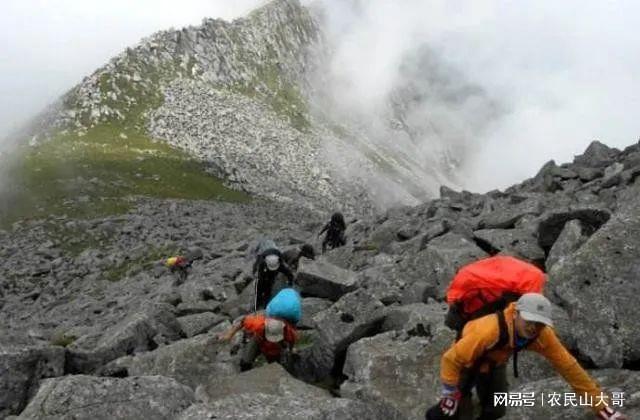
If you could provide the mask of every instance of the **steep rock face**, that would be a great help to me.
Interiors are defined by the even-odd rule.
[[[640,270],[640,224],[638,209],[640,205],[640,188],[636,187],[629,189],[620,201],[620,208],[589,240],[572,255],[559,262],[552,267],[550,274],[553,280],[551,286],[553,291],[567,309],[574,324],[579,347],[598,367],[622,367],[624,363],[640,359],[640,340],[634,318],[636,297],[640,292],[638,277]]]
[[[298,130],[266,104],[242,94],[212,88],[210,84],[183,79],[178,79],[165,89],[165,103],[151,114],[149,129],[151,134],[206,161],[214,162],[228,180],[228,185],[258,195],[327,210],[339,202],[346,211],[366,212],[371,210],[372,203],[363,181],[356,178],[348,180],[335,168],[324,150],[324,139],[317,129]]]
[[[20,416],[23,420],[72,418],[79,419],[109,419],[113,418],[128,419],[141,418],[172,419],[194,402],[193,392],[187,387],[178,383],[173,379],[156,376],[141,377],[120,379],[116,378],[101,378],[79,375],[45,380],[37,394]]]

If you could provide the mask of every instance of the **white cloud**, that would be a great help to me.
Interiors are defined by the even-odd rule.
[[[389,0],[369,1],[325,0],[337,53],[333,68],[340,81],[339,95],[355,107],[369,108],[388,93],[389,88],[399,81],[399,67],[403,59],[416,53],[417,48],[427,44],[443,65],[456,70],[459,86],[469,83],[477,84],[507,112],[487,123],[483,131],[467,133],[464,142],[468,155],[463,168],[464,186],[473,190],[483,191],[512,184],[532,175],[549,159],[563,162],[582,152],[591,140],[599,139],[609,145],[622,148],[636,141],[640,132],[640,125],[635,114],[640,104],[640,86],[633,76],[640,65],[640,46],[637,35],[640,19],[640,5],[631,1],[558,1],[515,2],[480,0],[405,0],[401,3]],[[449,107],[440,122],[453,139],[467,127],[473,128],[478,108],[458,109]],[[422,120],[444,109],[438,104],[424,102]],[[427,88],[434,89],[442,81],[435,80]]]

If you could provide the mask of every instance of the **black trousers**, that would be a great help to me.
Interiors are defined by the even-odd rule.
[[[259,274],[255,282],[255,296],[254,311],[265,309],[268,303],[272,297],[274,284],[275,282],[276,276],[267,274],[261,275]]]
[[[443,419],[452,420],[473,420],[474,416],[475,408],[473,404],[472,391],[475,388],[479,401],[479,417],[475,417],[476,420],[492,420],[501,418],[506,415],[506,406],[494,406],[494,393],[504,393],[508,392],[508,384],[506,376],[506,365],[495,367],[486,373],[481,373],[470,370],[464,371],[461,376],[459,387],[462,394],[456,417],[443,417],[439,411],[439,404],[432,407],[427,411],[426,420],[433,420]]]

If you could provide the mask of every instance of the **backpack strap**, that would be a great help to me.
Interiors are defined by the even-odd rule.
[[[498,318],[499,336],[498,340],[495,345],[490,348],[489,350],[500,348],[508,344],[509,335],[503,311],[500,310],[496,312]]]
[[[488,353],[493,350],[503,347],[508,344],[509,336],[505,318],[502,310],[500,310],[495,312],[498,319],[498,324],[499,332],[498,339],[495,344],[485,350],[483,354],[479,356],[477,360],[474,363],[471,369],[473,371],[478,372],[480,368],[483,363],[488,363],[492,369],[495,365],[494,361],[487,357]]]

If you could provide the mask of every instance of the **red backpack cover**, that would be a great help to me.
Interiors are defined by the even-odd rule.
[[[503,308],[510,301],[516,300],[522,294],[531,292],[542,293],[546,279],[545,274],[537,267],[529,263],[511,256],[498,255],[474,262],[462,267],[454,277],[446,293],[446,299],[451,311],[457,312],[461,319],[455,328],[451,325],[447,324],[454,329],[460,328],[467,321]]]

